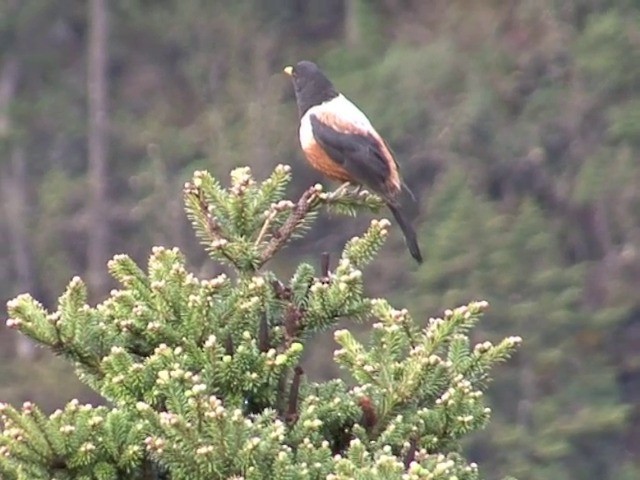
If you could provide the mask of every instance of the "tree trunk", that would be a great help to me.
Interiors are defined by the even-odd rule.
[[[362,33],[361,24],[361,6],[360,4],[361,0],[346,0],[345,3],[344,25],[345,41],[349,47],[357,47],[361,42]]]
[[[94,295],[101,298],[106,292],[107,285],[106,264],[109,253],[109,226],[108,203],[108,147],[109,125],[107,109],[108,82],[107,77],[108,43],[108,16],[106,0],[89,0],[89,19],[90,29],[88,49],[88,113],[89,117],[88,146],[88,184],[89,188],[88,211],[87,279]]]
[[[255,87],[255,96],[249,105],[249,123],[248,127],[252,150],[251,154],[253,171],[256,176],[263,177],[269,174],[273,165],[269,151],[267,137],[270,126],[265,125],[264,118],[268,118],[268,109],[273,106],[269,104],[269,80],[272,70],[272,53],[274,49],[273,38],[266,32],[256,33],[260,38],[254,45],[252,66],[253,70],[253,76],[256,80]]]
[[[16,276],[15,286],[16,290],[14,294],[28,292],[35,294],[36,286],[36,275],[33,257],[33,250],[27,226],[29,222],[28,169],[24,149],[10,138],[11,134],[11,117],[9,111],[10,107],[16,96],[21,70],[18,58],[13,55],[8,55],[0,72],[0,141],[7,142],[10,147],[9,163],[4,167],[0,177],[2,181],[0,185],[2,202],[5,214],[13,266]],[[16,340],[16,355],[23,359],[32,359],[35,355],[35,346],[25,335],[17,335]]]

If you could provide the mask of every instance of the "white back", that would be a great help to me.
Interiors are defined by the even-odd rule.
[[[303,148],[309,145],[313,140],[313,134],[309,116],[313,114],[318,114],[330,108],[333,115],[343,119],[349,123],[364,130],[375,131],[369,120],[363,112],[354,104],[341,94],[340,95],[328,101],[310,108],[301,119],[300,126],[300,141]]]

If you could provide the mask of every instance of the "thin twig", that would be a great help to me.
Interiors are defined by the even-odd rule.
[[[270,349],[269,329],[269,325],[267,316],[265,312],[263,312],[259,324],[258,338],[259,348],[260,352],[266,352]]]
[[[276,216],[278,212],[276,210],[272,210],[268,215],[263,225],[255,242],[255,245],[259,245],[267,231],[268,228],[273,220]]]
[[[330,259],[330,254],[327,252],[323,252],[321,255],[321,269],[322,281],[328,281],[329,277]]]
[[[409,442],[409,447],[406,453],[404,460],[404,464],[405,470],[409,469],[411,463],[415,460],[417,449],[417,440],[415,436],[412,436]]]
[[[304,372],[300,366],[296,366],[294,369],[294,374],[290,390],[288,406],[285,418],[286,418],[287,423],[292,424],[296,422],[298,418],[298,414],[299,392],[300,388],[301,378]]]
[[[230,334],[228,335],[225,340],[225,354],[233,356],[235,352],[235,351],[233,339]]]
[[[293,342],[297,340],[300,335],[301,323],[304,313],[292,303],[288,305],[288,306],[284,316],[285,341],[282,347],[283,351],[289,348]]]
[[[291,288],[286,286],[276,279],[271,282],[271,284],[274,290],[275,295],[278,300],[287,301],[291,300],[292,296],[292,292]]]
[[[367,396],[363,396],[358,402],[363,414],[360,422],[369,434],[373,429],[378,423],[378,418],[375,407],[371,399]]]

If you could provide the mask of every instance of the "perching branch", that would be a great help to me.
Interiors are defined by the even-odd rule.
[[[274,232],[270,241],[262,252],[258,266],[258,269],[274,256],[289,240],[295,232],[297,228],[306,216],[317,204],[320,198],[320,188],[315,186],[307,189],[302,195],[296,204],[285,223],[275,232]]]

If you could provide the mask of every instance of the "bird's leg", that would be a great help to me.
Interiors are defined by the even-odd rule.
[[[334,194],[332,195],[337,196],[343,193],[351,184],[349,181],[345,182],[332,193]]]

